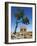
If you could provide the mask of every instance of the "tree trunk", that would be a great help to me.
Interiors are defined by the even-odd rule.
[[[16,34],[16,30],[18,25],[18,22],[16,22],[16,25],[14,34]]]

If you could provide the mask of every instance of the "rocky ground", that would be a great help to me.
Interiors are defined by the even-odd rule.
[[[24,35],[20,34],[17,34],[11,33],[11,39],[24,39],[29,38],[27,39],[32,38],[32,34],[33,33]]]

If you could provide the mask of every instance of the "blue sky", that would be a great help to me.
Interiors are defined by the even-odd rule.
[[[18,26],[16,30],[18,33],[20,30],[21,25],[22,26],[26,26],[28,31],[32,31],[32,7],[19,7],[25,11],[23,11],[24,13],[28,18],[30,22],[30,24],[26,25],[21,22],[22,23],[18,23]],[[11,31],[14,32],[15,31],[16,21],[15,15],[18,11],[17,10],[18,7],[11,7]]]

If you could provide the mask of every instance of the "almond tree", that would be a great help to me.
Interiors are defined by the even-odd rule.
[[[24,11],[24,10],[19,8],[18,10],[17,8],[18,12],[16,13],[16,17],[15,15],[17,22],[16,20],[16,25],[15,29],[14,34],[16,34],[16,30],[18,26],[18,22],[19,24],[21,22],[20,19],[22,19],[22,22],[22,23],[27,24],[29,24],[29,20],[27,16],[25,18]],[[19,20],[20,22],[17,21]]]

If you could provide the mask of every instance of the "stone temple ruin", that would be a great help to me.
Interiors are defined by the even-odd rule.
[[[26,27],[21,27],[20,30],[20,32],[16,32],[15,36],[14,33],[11,33],[11,39],[22,39],[25,38],[23,39],[27,38],[25,39],[29,38],[27,39],[32,38],[32,32],[31,31],[27,31]]]

